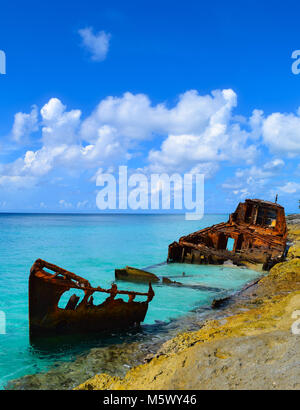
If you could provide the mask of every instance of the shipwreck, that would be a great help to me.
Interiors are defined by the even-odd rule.
[[[247,262],[258,264],[263,264],[263,269],[267,270],[276,263],[283,260],[286,253],[287,231],[284,208],[275,202],[264,201],[257,199],[246,199],[244,203],[239,203],[234,213],[231,214],[228,221],[211,226],[185,236],[181,237],[178,242],[174,242],[169,245],[168,254],[168,263],[173,262],[199,264],[221,264],[228,260],[238,265]]]
[[[30,339],[42,336],[62,334],[78,334],[120,329],[136,326],[143,322],[148,309],[148,305],[155,296],[150,282],[148,293],[118,290],[117,285],[113,284],[110,289],[104,289],[100,287],[92,287],[88,280],[57,266],[42,260],[37,259],[30,270],[29,283],[29,321]],[[84,292],[84,298],[79,303],[80,297],[73,293],[64,309],[57,306],[63,294],[71,289],[78,289]],[[105,301],[97,306],[93,304],[93,295],[96,291],[109,294]],[[135,296],[144,296],[148,298],[143,302],[134,302]],[[115,297],[118,295],[128,295],[128,301]]]

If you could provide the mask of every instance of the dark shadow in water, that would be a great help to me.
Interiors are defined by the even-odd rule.
[[[167,263],[165,260],[164,262],[156,263],[158,264],[151,265],[145,268],[142,268],[142,270],[149,271],[151,269],[161,266],[167,265]]]
[[[31,344],[30,349],[30,353],[40,358],[52,356],[58,358],[62,356],[82,353],[93,348],[105,347],[125,343],[131,343],[145,340],[145,338],[164,332],[164,328],[171,322],[156,321],[155,324],[141,326],[125,330],[118,330],[85,335],[81,334],[47,336],[35,339]]]

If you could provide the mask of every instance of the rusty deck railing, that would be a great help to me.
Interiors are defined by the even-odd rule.
[[[61,275],[66,279],[69,279],[72,283],[68,282],[68,287],[85,291],[90,295],[96,292],[109,293],[113,299],[117,295],[128,295],[131,301],[137,296],[147,296],[147,302],[151,301],[155,295],[150,281],[149,284],[149,289],[147,293],[138,292],[132,291],[118,290],[117,285],[112,283],[112,288],[108,289],[101,288],[100,286],[96,287],[92,287],[89,281],[84,278],[62,268],[38,258],[33,265],[31,269],[31,274],[35,274],[34,273],[45,268],[50,270],[54,272],[53,279]]]

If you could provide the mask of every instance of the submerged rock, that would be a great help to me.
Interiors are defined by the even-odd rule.
[[[111,375],[125,376],[128,369],[141,363],[145,356],[154,352],[147,344],[138,342],[124,344],[92,349],[87,353],[79,356],[73,362],[58,363],[51,368],[48,372],[34,374],[25,376],[11,381],[7,384],[6,389],[15,390],[53,390],[72,389],[89,378],[94,376],[99,370]]]
[[[183,283],[175,281],[170,280],[168,277],[163,277],[162,279],[162,283],[166,285],[171,285],[193,289],[204,291],[215,292],[222,292],[226,291],[225,289],[221,288],[212,287],[207,285],[201,284],[195,284]]]
[[[217,309],[224,306],[230,301],[231,297],[229,296],[227,297],[226,297],[218,299],[214,299],[211,305],[211,306],[213,309]]]

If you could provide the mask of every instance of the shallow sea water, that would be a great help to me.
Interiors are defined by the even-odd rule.
[[[106,354],[110,353],[109,346],[125,346],[129,344],[151,339],[160,339],[168,326],[173,332],[191,311],[207,307],[215,297],[221,297],[240,288],[245,284],[258,276],[257,272],[233,267],[200,265],[160,264],[166,260],[169,244],[181,236],[228,219],[228,215],[206,215],[201,221],[186,221],[183,215],[120,215],[12,214],[0,214],[0,310],[4,312],[6,317],[6,334],[0,334],[0,388],[4,387],[9,380],[32,374],[43,372],[60,364],[74,359],[83,354],[88,356],[93,348],[106,348]],[[154,285],[155,297],[151,303],[144,323],[139,333],[127,332],[111,334],[95,339],[82,339],[70,338],[59,343],[50,340],[43,346],[30,346],[28,334],[28,278],[30,268],[36,258],[41,258],[58,265],[88,279],[95,286],[109,287],[114,279],[114,269],[128,265],[148,269],[160,277],[166,276],[176,281],[189,285],[201,284],[217,290],[202,290],[184,287]],[[118,282],[118,289],[147,292],[147,285],[123,282]],[[67,295],[61,299],[60,306],[64,305],[68,299]],[[94,303],[100,303],[104,296],[97,296]]]

